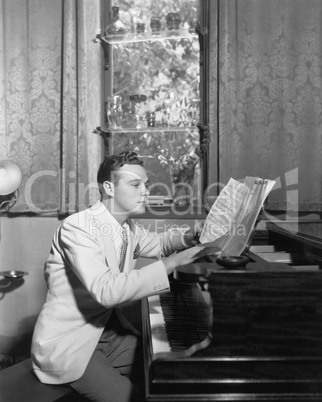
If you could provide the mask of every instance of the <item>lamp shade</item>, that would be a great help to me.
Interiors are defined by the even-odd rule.
[[[11,161],[7,160],[2,160],[4,161],[0,161],[0,195],[6,195],[11,193],[18,189],[19,185],[21,184],[22,178],[22,172],[19,166],[15,163]]]

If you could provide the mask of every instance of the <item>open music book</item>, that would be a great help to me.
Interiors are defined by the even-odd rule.
[[[259,214],[265,200],[269,193],[275,185],[275,181],[256,177],[246,176],[243,181],[238,181],[232,178],[228,181],[227,185],[223,188],[210,210],[208,214],[201,234],[199,239],[201,243],[213,243],[221,249],[221,255],[230,256],[239,256],[244,252],[249,242]]]

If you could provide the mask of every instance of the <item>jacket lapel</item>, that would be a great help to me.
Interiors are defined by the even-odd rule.
[[[95,220],[95,227],[97,227],[100,234],[99,238],[102,246],[107,264],[110,268],[113,274],[119,273],[118,261],[116,252],[115,245],[113,238],[115,234],[113,230],[109,230],[111,227],[107,210],[103,203],[98,201],[90,208],[91,220]]]

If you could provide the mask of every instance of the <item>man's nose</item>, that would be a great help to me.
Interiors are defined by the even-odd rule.
[[[149,190],[145,185],[142,189],[141,194],[143,195],[147,195],[148,197],[149,193]]]

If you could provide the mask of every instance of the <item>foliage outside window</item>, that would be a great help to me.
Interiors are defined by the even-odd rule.
[[[200,198],[199,135],[199,131],[196,125],[199,120],[200,81],[199,42],[197,35],[177,39],[174,34],[174,38],[157,41],[144,41],[114,44],[112,48],[112,70],[113,94],[122,96],[123,118],[122,129],[113,132],[110,138],[110,152],[117,153],[130,148],[135,150],[144,160],[152,184],[151,195],[170,198],[174,195],[171,190],[171,182],[184,180],[188,181],[190,197],[196,200]],[[145,23],[145,33],[151,32],[150,23],[152,17],[158,17],[161,21],[161,31],[167,30],[166,17],[169,12],[177,12],[180,17],[180,29],[190,29],[189,22],[193,16],[199,15],[199,2],[183,1],[149,1],[137,0],[133,2],[120,1],[118,4],[120,8],[120,18],[129,32],[136,32],[137,23]],[[148,113],[154,112],[155,126],[152,130],[130,130],[127,126],[127,118],[131,110],[130,96],[137,94],[146,95],[146,101],[140,104],[140,114],[146,117]]]

